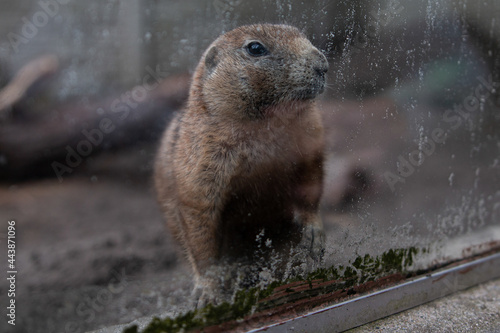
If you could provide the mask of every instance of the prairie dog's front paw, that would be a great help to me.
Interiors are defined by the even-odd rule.
[[[323,258],[325,250],[325,235],[322,227],[315,225],[306,225],[303,230],[302,240],[300,246],[306,250],[307,250],[312,259],[317,262],[321,262]]]
[[[203,308],[209,304],[218,305],[220,301],[218,294],[218,291],[216,287],[216,283],[207,279],[198,279],[193,290],[192,295],[196,303],[196,308]]]
[[[208,304],[217,305],[220,303],[219,297],[217,297],[217,294],[212,290],[205,289],[201,291],[201,295],[199,296],[196,304],[196,308],[199,309],[204,307],[208,305]]]

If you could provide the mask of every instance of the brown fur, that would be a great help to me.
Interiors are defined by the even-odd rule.
[[[155,174],[155,183],[159,199],[169,227],[185,251],[194,271],[196,287],[202,291],[201,302],[217,301],[225,282],[221,267],[227,264],[252,262],[261,246],[257,239],[259,234],[264,235],[269,247],[284,255],[294,246],[305,247],[316,259],[321,255],[324,239],[318,205],[322,190],[323,132],[321,118],[313,100],[323,89],[328,64],[325,57],[294,27],[263,24],[239,27],[219,37],[205,52],[195,72],[186,110],[175,118],[166,131],[157,158]],[[270,53],[257,57],[248,53],[247,44],[251,41],[260,41]]]

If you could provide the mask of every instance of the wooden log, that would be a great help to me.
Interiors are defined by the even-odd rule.
[[[45,118],[20,121],[12,121],[0,125],[0,179],[9,180],[16,180],[42,176],[57,176],[56,167],[67,167],[66,174],[71,174],[73,170],[81,165],[87,158],[105,150],[123,148],[139,142],[158,140],[173,112],[181,108],[187,98],[190,79],[188,75],[178,75],[163,80],[154,88],[135,87],[118,96],[84,106],[78,103],[60,106],[57,110],[49,112]]]
[[[23,66],[13,79],[5,87],[0,90],[0,114],[9,110],[17,103],[21,100],[29,88],[35,83],[43,78],[56,72],[59,67],[59,62],[57,57],[53,55],[47,55],[36,59]]]

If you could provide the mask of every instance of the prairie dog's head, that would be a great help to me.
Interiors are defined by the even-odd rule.
[[[266,108],[294,101],[310,101],[323,91],[325,84],[325,74],[328,69],[328,63],[325,56],[296,28],[284,25],[259,24],[240,27],[226,33],[213,42],[205,52],[198,66],[191,95],[196,95],[197,103],[202,103],[209,113],[218,114],[224,114],[231,117],[257,119],[262,118]]]

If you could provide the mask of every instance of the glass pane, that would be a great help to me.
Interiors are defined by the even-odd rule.
[[[497,251],[500,245],[500,142],[499,137],[500,41],[500,4],[495,1],[449,0],[416,2],[407,0],[355,1],[243,1],[239,0],[183,1],[86,1],[53,0],[8,2],[0,0],[0,211],[2,251],[0,257],[10,280],[0,282],[3,309],[15,304],[10,317],[0,323],[0,332],[80,332],[121,325],[120,330],[138,324],[141,331],[155,316],[165,319],[156,325],[213,326],[254,328],[360,295],[378,288],[428,273],[447,264]],[[197,297],[192,294],[194,273],[182,249],[167,227],[153,185],[153,168],[162,134],[176,113],[185,107],[192,75],[209,45],[220,35],[242,25],[261,22],[284,23],[297,27],[328,58],[327,86],[316,102],[324,125],[323,189],[319,208],[326,240],[321,263],[304,256],[292,265],[291,255],[268,257],[255,253],[254,283],[240,283],[232,293],[231,302],[196,309]],[[272,253],[274,244],[263,229],[255,234],[256,246]],[[223,269],[229,275],[238,276],[240,267]],[[286,268],[277,278],[277,266]]]

